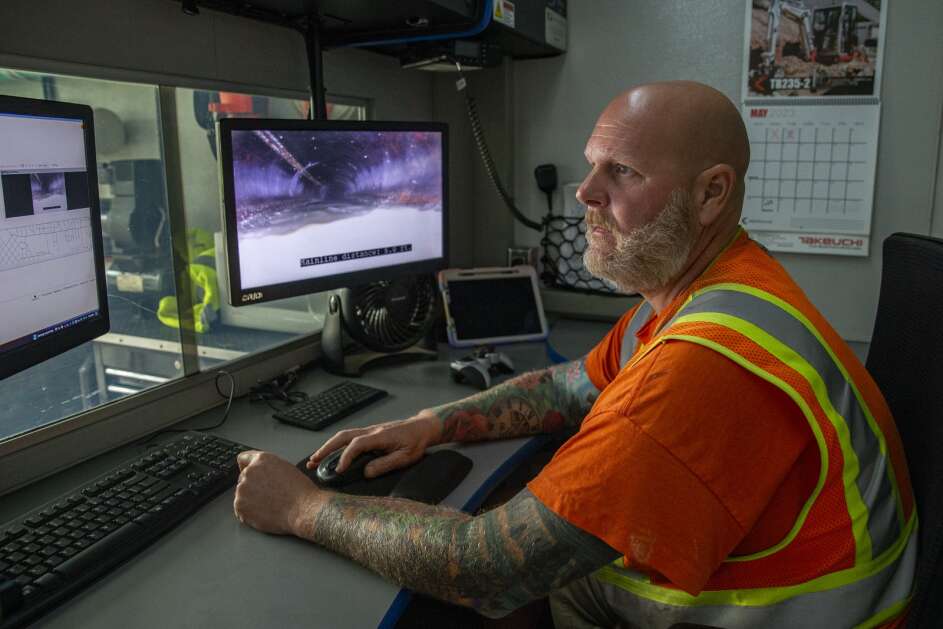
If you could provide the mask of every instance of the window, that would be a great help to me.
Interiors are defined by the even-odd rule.
[[[157,89],[152,86],[22,72],[0,71],[0,94],[87,103],[94,108],[99,181],[112,329],[111,333],[0,382],[0,440],[61,419],[100,404],[182,376],[180,333],[161,324],[155,316],[162,298],[173,295],[174,290],[160,140]]]
[[[219,255],[220,207],[214,129],[216,117],[246,115],[261,117],[306,118],[309,104],[304,100],[186,89],[16,71],[0,70],[0,94],[84,103],[94,107],[98,170],[112,328],[109,334],[0,382],[0,441],[131,394],[185,376],[183,343],[178,323],[171,237],[172,216],[168,209],[164,147],[161,142],[161,95],[172,91],[174,96],[185,221],[190,265],[201,264],[214,272],[202,275],[200,281],[213,282],[213,274],[225,275],[225,260]],[[195,335],[201,370],[279,344],[320,329],[323,295],[257,306],[210,308]],[[368,101],[337,97],[328,104],[329,117],[336,119],[367,119]],[[202,302],[203,288],[194,281],[194,303]]]

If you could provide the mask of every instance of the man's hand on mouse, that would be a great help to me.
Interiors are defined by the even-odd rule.
[[[442,424],[440,419],[430,411],[422,411],[409,419],[384,423],[364,428],[343,430],[337,433],[311,455],[305,467],[313,470],[331,452],[346,446],[336,468],[342,474],[359,454],[375,450],[386,452],[386,455],[371,461],[364,470],[365,477],[372,478],[411,465],[420,459],[427,448],[438,443],[442,433]]]
[[[305,532],[312,527],[318,508],[327,494],[313,483],[291,463],[271,453],[258,451],[245,451],[238,455],[237,460],[240,470],[233,507],[236,518],[241,522],[261,531],[274,534],[291,534],[305,538]]]

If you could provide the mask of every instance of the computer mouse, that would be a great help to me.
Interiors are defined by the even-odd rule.
[[[350,484],[364,479],[364,468],[371,461],[386,454],[382,451],[370,451],[364,452],[357,456],[343,473],[337,473],[336,467],[345,449],[341,448],[331,453],[318,465],[316,475],[319,482],[324,485],[337,486]]]

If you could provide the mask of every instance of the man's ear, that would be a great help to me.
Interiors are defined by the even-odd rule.
[[[727,164],[717,164],[704,170],[696,177],[693,188],[693,198],[695,210],[701,225],[706,226],[714,223],[733,199],[737,185],[737,177],[734,168]]]

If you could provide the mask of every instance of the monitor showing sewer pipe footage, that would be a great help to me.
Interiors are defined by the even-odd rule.
[[[225,119],[220,121],[220,164],[231,304],[239,306],[387,279],[405,274],[435,272],[447,265],[447,126],[433,123],[267,120],[259,119]]]

